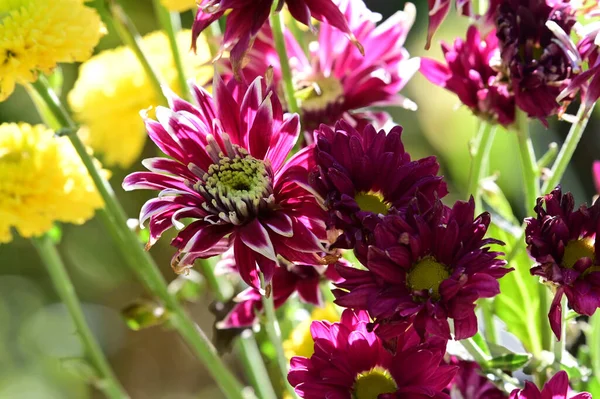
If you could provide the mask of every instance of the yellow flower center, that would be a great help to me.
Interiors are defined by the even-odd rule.
[[[432,298],[436,300],[440,298],[439,289],[441,282],[448,278],[450,274],[446,266],[438,262],[432,256],[427,256],[414,265],[409,272],[407,278],[407,285],[410,290],[415,291],[420,291],[427,290]]]
[[[360,192],[355,195],[355,200],[360,209],[363,211],[371,212],[377,214],[381,214],[385,215],[388,213],[389,207],[387,203],[384,200],[383,196],[379,193],[370,192],[366,193]]]
[[[299,101],[299,105],[303,111],[318,111],[326,109],[329,105],[338,101],[344,96],[343,87],[338,79],[331,77],[320,77],[306,84],[299,84],[295,95]]]
[[[364,372],[358,375],[354,384],[352,398],[355,399],[376,399],[380,394],[396,392],[397,386],[394,380],[388,371],[380,367],[376,367],[366,372]]]
[[[595,262],[595,252],[594,248],[595,240],[592,238],[588,237],[586,238],[569,241],[566,246],[565,249],[562,262],[562,266],[566,268],[572,268],[579,259],[586,257]]]

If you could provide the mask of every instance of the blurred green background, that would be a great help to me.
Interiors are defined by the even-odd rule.
[[[120,314],[121,310],[144,295],[143,289],[128,270],[100,223],[95,219],[82,226],[65,226],[59,248],[85,308],[89,321],[125,388],[134,399],[166,398],[221,398],[206,372],[191,355],[175,334],[163,328],[151,328],[136,332],[129,330]],[[8,245],[0,245],[0,399],[58,399],[102,397],[100,393],[90,388],[78,374],[85,370],[77,360],[83,353],[68,315],[56,296],[45,270],[28,240],[17,239]],[[405,126],[404,141],[414,158],[436,154],[450,185],[451,200],[463,198],[470,165],[469,143],[475,134],[477,122],[467,109],[460,107],[456,97],[430,84],[418,74],[403,92],[418,104],[419,111],[391,110],[395,123]],[[523,214],[523,195],[516,138],[512,132],[499,131],[492,151],[491,170],[498,175],[498,182],[519,216]],[[598,156],[598,117],[591,121],[562,185],[574,193],[578,202],[590,201],[595,192],[590,166]],[[41,122],[24,89],[19,87],[7,102],[0,103],[0,122]],[[440,58],[439,45],[428,52],[423,50],[427,20],[426,1],[419,1],[416,25],[409,36],[408,47],[412,55]],[[549,130],[537,122],[533,122],[533,138],[539,158],[552,142],[561,143],[568,130],[568,123],[551,120]],[[129,0],[121,2],[143,35],[158,28],[150,0]],[[130,170],[114,169],[111,181],[128,214],[136,218],[142,203],[153,194],[144,192],[124,193],[119,183]],[[452,14],[437,34],[435,39],[450,41],[464,34],[467,21]],[[212,331],[213,316],[207,309],[212,298],[207,294],[188,309],[206,331]],[[173,252],[166,239],[159,242],[151,251],[169,281],[176,278],[168,265]],[[367,5],[386,16],[403,7],[403,1],[370,0]],[[64,65],[64,98],[77,76],[77,65]],[[97,51],[120,45],[119,38],[112,32],[101,40]],[[191,26],[192,12],[183,14],[184,27]],[[233,366],[240,370],[233,355],[227,355]],[[154,150],[147,145],[146,155],[153,156]],[[141,169],[137,162],[131,170]]]

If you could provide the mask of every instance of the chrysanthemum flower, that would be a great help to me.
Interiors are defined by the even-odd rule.
[[[335,264],[326,266],[322,265],[288,264],[282,263],[274,272],[272,282],[272,293],[275,309],[281,306],[296,292],[301,301],[318,306],[323,306],[323,301],[320,284],[326,280],[339,281],[339,276],[335,270]],[[263,308],[261,291],[254,287],[249,287],[234,298],[236,304],[224,319],[218,324],[218,328],[238,328],[252,326],[257,322],[256,315],[262,312]]]
[[[498,69],[499,55],[498,42],[494,30],[484,37],[474,24],[468,28],[466,40],[457,38],[452,46],[442,43],[442,49],[447,64],[425,58],[421,60],[421,72],[431,82],[456,94],[462,103],[471,109],[475,115],[487,121],[505,126],[511,125],[515,119],[515,101],[514,96],[510,91],[507,82],[503,81]]]
[[[504,267],[505,261],[498,259],[500,253],[490,251],[489,244],[502,244],[493,238],[484,238],[490,222],[490,215],[486,212],[474,218],[475,205],[472,199],[468,202],[458,201],[451,210],[438,201],[428,210],[422,213],[417,206],[410,206],[405,217],[389,215],[375,228],[375,243],[369,247],[365,270],[343,267],[337,269],[344,281],[336,284],[340,289],[334,291],[337,305],[354,309],[367,310],[377,325],[384,325],[390,322],[414,322],[414,327],[423,339],[435,336],[447,339],[451,338],[448,319],[453,319],[455,339],[459,340],[471,337],[477,332],[477,319],[474,311],[476,299],[492,297],[500,293],[498,279],[511,270]]]
[[[569,379],[567,373],[564,371],[560,371],[549,380],[544,386],[541,392],[537,386],[528,381],[525,384],[525,388],[521,390],[517,389],[512,392],[509,399],[579,399],[592,399],[592,395],[586,392],[577,394],[571,393],[569,387]]]
[[[600,258],[596,255],[600,244],[595,240],[600,227],[600,202],[596,201],[590,208],[582,204],[576,211],[572,193],[563,194],[559,186],[548,195],[538,198],[535,210],[537,217],[527,219],[526,238],[529,253],[539,263],[530,270],[533,275],[538,275],[555,287],[555,296],[549,311],[550,326],[559,340],[561,333],[561,313],[567,309],[562,309],[561,299],[565,293],[570,307],[578,313],[591,316],[600,305]]]
[[[561,29],[566,36],[570,35],[572,28],[576,21],[574,8],[568,0],[502,0],[496,11],[496,28],[503,69],[510,81],[511,89],[515,97],[516,105],[531,117],[543,120],[549,116],[558,113],[566,104],[559,104],[556,99],[563,89],[567,86],[574,75],[573,71],[579,67],[575,55],[563,48],[553,32],[547,27],[547,22],[551,21]]]
[[[174,159],[152,158],[142,162],[151,171],[134,173],[128,176],[123,183],[124,190],[147,189],[160,191],[160,196],[145,203],[140,214],[140,225],[150,219],[150,245],[154,244],[164,231],[174,226],[181,230],[171,244],[178,249],[172,263],[175,270],[181,272],[192,266],[195,259],[213,256],[233,247],[236,265],[243,280],[257,289],[260,284],[257,264],[269,282],[277,266],[278,255],[292,262],[316,263],[317,254],[324,250],[319,238],[325,239],[321,211],[310,193],[295,182],[306,178],[309,152],[305,150],[286,160],[298,137],[300,129],[298,115],[283,114],[280,103],[274,91],[265,89],[262,79],[258,78],[247,88],[233,81],[228,88],[216,74],[213,86],[214,98],[201,87],[193,86],[194,106],[167,92],[170,108],[158,107],[156,113],[158,121],[147,119],[146,124],[149,136],[162,151]],[[181,219],[193,221],[186,226]]]
[[[187,11],[197,6],[197,0],[161,0],[161,4],[170,11],[175,12],[182,12]]]
[[[0,101],[6,99],[13,91],[16,83],[23,84],[35,81],[39,71],[49,74],[59,63],[83,61],[90,57],[94,48],[105,31],[104,27],[99,16],[95,10],[84,5],[82,0],[3,0],[0,5]]]
[[[115,165],[126,168],[139,158],[146,140],[143,121],[138,114],[142,110],[157,105],[160,101],[154,88],[134,53],[128,47],[122,46],[114,49],[104,51],[84,63],[80,68],[78,79],[69,95],[68,100],[77,120],[86,125],[84,139],[97,153],[101,154],[106,165]],[[178,88],[179,83],[177,72],[166,35],[162,32],[153,32],[142,39],[142,47],[151,64],[169,87]],[[210,60],[210,52],[203,36],[198,39],[198,55],[190,51],[190,31],[178,32],[177,40],[186,74],[189,78],[195,78],[200,85],[212,81],[213,68],[205,64]]]
[[[268,20],[274,0],[203,0],[200,4],[192,30],[195,38],[212,23],[219,19],[227,12],[227,22],[222,45],[222,50],[231,50],[231,59],[234,71],[239,71],[243,57],[259,31]],[[293,18],[308,26],[312,26],[311,18],[327,23],[344,33],[362,52],[362,48],[352,33],[344,16],[335,3],[331,0],[277,0],[280,8],[285,3]]]
[[[458,367],[458,371],[455,377],[447,388],[452,398],[471,399],[505,399],[509,396],[498,388],[487,378],[482,373],[481,368],[477,362],[461,360],[453,357],[449,363]]]
[[[366,261],[367,246],[372,242],[372,231],[386,214],[404,210],[417,193],[431,202],[447,194],[446,186],[441,177],[436,175],[440,168],[434,156],[411,162],[410,156],[405,150],[401,139],[402,127],[396,126],[387,133],[383,130],[377,132],[372,125],[368,125],[360,132],[343,120],[336,124],[334,129],[324,125],[315,133],[316,146],[313,153],[318,167],[311,173],[309,180],[319,200],[329,212],[328,228],[341,230],[341,234],[333,246],[340,248],[354,248],[359,260]]]
[[[93,217],[95,210],[102,207],[103,203],[85,167],[67,137],[56,138],[51,130],[41,125],[32,126],[27,124],[4,123],[0,125],[0,244],[12,241],[11,228],[15,228],[22,237],[40,236],[50,230],[55,222],[64,222],[80,224]]]
[[[314,352],[314,341],[311,334],[311,325],[313,321],[322,321],[337,322],[340,318],[340,314],[334,305],[328,302],[323,308],[318,307],[313,310],[310,315],[310,318],[299,323],[292,331],[287,339],[282,344],[287,358],[290,359],[295,356],[310,357]]]
[[[344,14],[351,30],[364,47],[365,57],[343,37],[343,33],[326,24],[321,24],[317,40],[310,45],[310,55],[306,55],[302,47],[290,32],[286,31],[286,46],[292,69],[296,95],[302,114],[303,127],[310,133],[322,123],[332,126],[342,118],[354,125],[365,119],[374,120],[384,123],[390,118],[386,113],[369,111],[364,108],[376,106],[399,106],[415,110],[416,106],[413,102],[398,94],[419,68],[419,59],[410,57],[403,45],[415,18],[415,7],[408,2],[404,11],[399,11],[378,26],[382,16],[369,10],[362,0],[332,0]],[[282,74],[279,60],[275,49],[270,29],[267,25],[260,33],[252,49],[248,53],[243,75],[250,79],[256,76],[263,76],[269,67],[273,67],[275,83],[282,89]]]
[[[382,399],[419,398],[449,399],[448,395],[442,392],[454,376],[456,370],[455,366],[441,365],[443,352],[425,349],[417,345],[411,337],[406,337],[394,356],[384,348],[379,338],[366,327],[370,320],[365,312],[352,313],[349,309],[343,312],[340,323],[331,323],[324,321],[312,322],[311,331],[314,342],[314,352],[310,358],[300,357],[292,358],[288,380],[300,397],[307,399],[335,398],[344,399]]]

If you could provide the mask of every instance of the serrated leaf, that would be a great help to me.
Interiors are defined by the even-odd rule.
[[[510,371],[514,371],[519,369],[523,367],[528,363],[532,356],[529,354],[507,354],[491,359],[488,363],[488,368],[496,368],[501,370]]]

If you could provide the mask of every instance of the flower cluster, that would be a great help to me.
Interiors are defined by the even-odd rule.
[[[526,382],[525,388],[521,390],[517,389],[512,392],[509,399],[544,399],[548,398],[557,399],[592,399],[592,394],[585,392],[577,394],[571,392],[569,385],[568,374],[564,371],[560,371],[555,375],[546,383],[541,391],[532,382]]]

